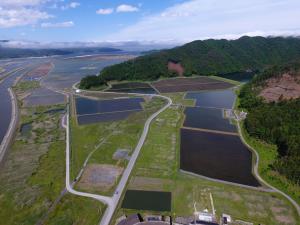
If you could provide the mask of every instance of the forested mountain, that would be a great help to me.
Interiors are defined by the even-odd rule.
[[[298,185],[300,181],[300,95],[300,61],[280,66],[276,66],[266,70],[257,76],[249,83],[242,88],[240,94],[240,107],[248,110],[248,115],[245,121],[245,127],[248,133],[252,136],[277,145],[278,151],[278,159],[271,165],[273,169],[284,175]]]
[[[249,37],[245,36],[237,40],[215,40],[211,39],[202,41],[196,41],[168,50],[164,50],[145,55],[123,63],[105,68],[101,73],[98,83],[103,83],[110,80],[154,80],[162,77],[175,76],[174,72],[168,71],[167,65],[169,60],[179,61],[184,68],[184,75],[189,76],[193,74],[204,75],[212,75],[243,71],[261,69],[267,66],[289,61],[300,57],[300,38],[284,38],[278,37],[274,38],[254,37]]]

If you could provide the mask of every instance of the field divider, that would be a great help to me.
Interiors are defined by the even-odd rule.
[[[112,114],[116,113],[129,112],[141,111],[144,109],[134,109],[130,110],[126,110],[116,111],[97,113],[85,114],[78,114],[77,117],[86,116],[99,115]]]
[[[239,134],[234,132],[230,132],[224,131],[214,130],[199,128],[191,127],[187,127],[184,126],[180,128],[183,129],[197,131],[205,132],[210,133],[222,134],[227,135],[239,136]]]

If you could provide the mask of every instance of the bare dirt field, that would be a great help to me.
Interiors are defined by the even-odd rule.
[[[162,191],[163,191],[165,186],[168,185],[172,185],[174,181],[165,179],[157,178],[144,177],[136,176],[135,176],[131,178],[128,189],[143,190]]]
[[[88,189],[100,189],[104,191],[106,191],[110,189],[115,183],[123,171],[123,168],[111,165],[97,164],[90,164],[92,165],[88,165],[83,174],[83,175],[78,184],[79,188]]]
[[[172,79],[162,80],[152,83],[152,84],[159,92],[164,93],[182,92],[191,91],[212,90],[219,89],[223,89],[232,87],[233,85],[229,83],[212,79],[208,77],[198,77],[194,78],[178,78]]]
[[[300,96],[300,75],[296,76],[292,76],[288,74],[284,74],[279,78],[275,78],[269,79],[266,83],[266,87],[261,91],[260,96],[261,96],[268,102],[278,101],[280,99],[292,99],[299,98]]]

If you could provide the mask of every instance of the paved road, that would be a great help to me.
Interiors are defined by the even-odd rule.
[[[137,159],[141,149],[146,139],[149,129],[151,122],[161,113],[165,110],[172,104],[172,100],[168,97],[154,94],[150,95],[146,94],[138,94],[138,96],[146,96],[157,97],[162,98],[167,100],[169,102],[165,106],[148,118],[144,126],[143,132],[133,153],[128,164],[116,189],[113,196],[111,197],[93,194],[84,192],[80,192],[73,189],[73,185],[70,182],[70,146],[69,137],[70,133],[69,122],[69,113],[63,117],[62,121],[62,125],[66,130],[66,189],[71,193],[79,196],[92,198],[97,200],[107,205],[107,208],[100,222],[100,225],[109,225],[110,222],[117,206],[121,196],[125,188],[130,175]],[[131,95],[137,95],[136,93]]]

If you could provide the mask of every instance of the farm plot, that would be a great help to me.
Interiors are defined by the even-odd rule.
[[[63,104],[65,101],[65,96],[61,94],[54,92],[48,89],[41,87],[43,88],[38,88],[32,91],[32,93],[24,99],[24,104],[26,107],[41,106],[52,105],[59,104]]]
[[[164,93],[182,92],[191,91],[209,90],[222,89],[229,88],[233,86],[232,84],[226,82],[213,79],[212,79],[208,77],[198,77],[194,78],[178,78],[162,80],[155,82],[152,84],[159,92]]]
[[[198,131],[182,128],[181,133],[180,167],[180,168],[186,171],[212,178],[256,187],[260,185],[253,175],[252,172],[252,154],[243,144],[237,135],[226,135],[217,133]]]
[[[156,92],[148,83],[136,82],[132,82],[128,83],[125,83],[113,84],[111,88],[108,90],[106,91],[111,92],[115,92],[132,93],[150,94],[155,94]]]
[[[187,99],[195,99],[196,101],[196,106],[201,107],[216,108],[220,108],[231,109],[233,106],[236,97],[234,92],[230,89],[226,89],[228,90],[211,91],[203,92],[192,92],[188,93],[185,97]]]
[[[122,208],[133,209],[141,210],[158,211],[171,211],[171,192],[163,192],[149,191],[131,190],[127,190],[122,204]]]
[[[127,98],[107,100],[94,100],[86,98],[78,97],[77,96],[76,100],[76,106],[77,118],[79,125],[85,124],[89,124],[93,123],[110,121],[126,119],[129,115],[135,112],[142,111],[143,109],[141,104],[145,100],[142,98]]]
[[[189,127],[203,129],[216,130],[221,131],[232,132],[236,132],[236,127],[232,123],[231,125],[230,120],[223,118],[223,110],[221,109],[209,108],[191,107],[187,107],[184,112],[186,116],[185,119],[183,126],[185,127]]]
[[[78,188],[85,190],[85,189],[90,190],[94,190],[101,189],[106,191],[113,187],[117,181],[118,177],[122,174],[123,168],[111,165],[92,164],[87,167],[82,176],[78,184]]]

